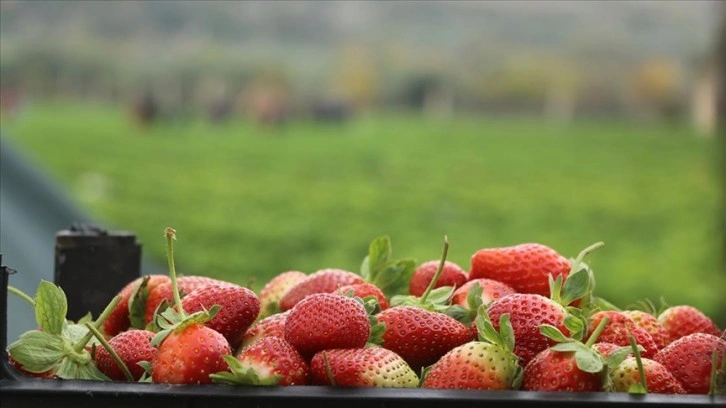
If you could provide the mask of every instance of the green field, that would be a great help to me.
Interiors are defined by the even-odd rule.
[[[450,240],[449,259],[468,269],[470,256],[479,248],[530,242],[545,243],[569,257],[598,240],[606,245],[589,258],[598,279],[597,292],[622,307],[642,298],[665,299],[670,304],[694,304],[726,326],[725,276],[723,272],[719,223],[719,180],[713,139],[700,138],[683,126],[583,121],[564,126],[535,119],[489,118],[429,119],[396,114],[362,116],[342,126],[293,121],[276,130],[241,121],[220,126],[205,123],[163,124],[151,129],[138,129],[122,109],[74,104],[33,105],[22,116],[2,123],[9,138],[28,151],[84,206],[110,228],[136,231],[147,254],[163,262],[163,229],[170,225],[177,229],[176,261],[179,272],[224,278],[257,288],[275,274],[292,269],[310,272],[331,266],[357,271],[371,239],[386,234],[392,238],[394,257],[411,257],[421,262],[439,257],[444,235]]]

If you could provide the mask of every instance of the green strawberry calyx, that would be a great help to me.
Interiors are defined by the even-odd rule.
[[[377,319],[377,315],[381,310],[380,304],[377,297],[371,295],[362,298],[354,295],[354,291],[351,289],[343,293],[340,290],[338,291],[342,296],[351,297],[362,305],[365,309],[369,319],[370,327],[370,331],[366,346],[380,346],[383,342],[383,336],[386,328],[385,323],[381,322]]]
[[[145,308],[149,293],[148,283],[150,279],[150,276],[145,276],[134,288],[129,299],[128,306],[130,325],[132,328],[141,329],[145,328],[146,324],[144,316],[145,314]]]
[[[584,372],[593,373],[602,372],[606,366],[605,359],[592,347],[595,343],[604,329],[610,318],[604,317],[595,330],[584,344],[580,338],[565,336],[560,330],[553,326],[546,324],[540,325],[540,332],[546,337],[558,343],[549,349],[560,352],[573,352],[577,368]]]
[[[516,368],[512,383],[512,389],[519,389],[521,384],[524,370],[521,364],[519,364],[519,357],[514,353],[515,341],[515,334],[510,319],[510,315],[507,313],[501,315],[499,321],[499,332],[495,329],[487,312],[486,305],[481,305],[477,310],[477,315],[475,322],[479,341],[489,343],[502,349],[509,358],[512,365]]]
[[[20,336],[18,340],[8,346],[7,351],[26,371],[34,373],[53,372],[56,377],[66,379],[109,381],[108,377],[99,371],[95,365],[91,353],[86,349],[96,347],[91,340],[93,334],[86,325],[91,321],[89,314],[75,323],[67,319],[67,299],[63,290],[52,282],[41,280],[34,299],[36,322],[40,329],[27,331]],[[91,326],[98,330],[122,298],[116,295]]]
[[[393,259],[391,241],[389,236],[384,235],[373,239],[369,245],[368,253],[361,263],[360,274],[364,280],[379,287],[387,298],[407,293],[408,283],[416,268],[416,261],[412,259]]]
[[[225,355],[223,358],[230,370],[210,374],[213,383],[236,385],[248,385],[271,386],[278,385],[282,378],[282,376],[278,374],[270,376],[260,377],[259,373],[252,367],[245,365],[237,358],[231,355]]]
[[[482,297],[483,289],[477,281],[469,290],[466,297],[467,307],[459,305],[452,305],[443,312],[464,324],[470,326],[475,320],[477,316],[479,308],[483,303]]]

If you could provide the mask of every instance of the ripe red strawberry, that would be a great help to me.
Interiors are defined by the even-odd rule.
[[[615,351],[620,349],[623,347],[612,343],[602,342],[598,342],[591,347],[603,357],[607,358]]]
[[[229,367],[222,357],[231,354],[230,345],[222,334],[200,323],[192,323],[172,330],[159,346],[158,351],[152,360],[152,382],[157,383],[184,384],[206,384],[211,382],[210,374],[225,370]]]
[[[167,275],[147,275],[135,279],[130,282],[121,289],[118,294],[123,298],[112,311],[104,322],[103,329],[103,333],[110,338],[123,331],[129,329],[131,324],[129,314],[129,301],[135,289],[142,284],[143,280],[148,278],[146,286],[150,291],[160,284],[171,281]]]
[[[471,288],[478,283],[482,289],[481,299],[483,305],[487,306],[493,301],[499,298],[507,295],[516,293],[516,291],[504,283],[489,279],[483,278],[470,280],[460,287],[455,290],[451,300],[451,304],[458,305],[468,308],[467,297]]]
[[[171,304],[173,300],[172,285],[170,281],[161,283],[150,290],[145,307],[145,320],[146,324],[150,323],[153,319],[154,313],[160,304],[165,300]],[[187,276],[179,277],[177,281],[179,291],[184,295],[189,293],[195,289],[210,283],[225,284],[231,284],[231,283],[208,277],[202,276],[193,276]]]
[[[720,330],[713,321],[700,310],[690,305],[679,305],[670,307],[664,310],[658,317],[658,319],[668,332],[670,337],[670,341],[674,341],[689,334],[698,333],[703,333],[720,336]]]
[[[403,358],[414,371],[418,372],[421,368],[432,364],[453,348],[468,342],[474,340],[473,333],[468,326],[445,314],[411,306],[396,306],[380,312],[377,316],[379,322],[385,324],[385,331],[383,335],[383,347],[392,350]]]
[[[238,347],[246,331],[257,318],[260,310],[260,301],[256,294],[248,288],[231,284],[207,284],[192,291],[182,299],[182,306],[187,313],[192,313],[204,310],[209,310],[216,305],[220,305],[221,309],[216,314],[213,319],[204,324],[220,333],[226,338],[233,349]]]
[[[286,271],[277,275],[267,282],[259,292],[260,306],[260,313],[259,318],[263,318],[280,312],[280,301],[287,291],[298,283],[305,279],[308,275],[300,271]]]
[[[423,295],[433,278],[440,264],[440,260],[432,260],[420,264],[414,272],[409,282],[409,293],[410,295],[419,297]],[[446,286],[460,287],[468,281],[468,274],[457,264],[449,261],[445,261],[441,274],[434,288]]]
[[[717,367],[721,367],[726,349],[726,341],[714,335],[702,333],[694,333],[682,337],[674,341],[657,353],[653,359],[667,368],[681,384],[688,394],[708,394],[710,387],[713,351],[717,349]]]
[[[613,343],[619,346],[630,346],[630,335],[632,334],[635,339],[637,344],[643,346],[644,350],[641,355],[646,358],[652,358],[658,350],[656,343],[647,331],[638,326],[633,320],[622,312],[614,311],[599,311],[592,315],[589,323],[588,332],[592,333],[597,326],[604,317],[608,317],[609,321],[600,335],[599,340],[601,342]]]
[[[350,291],[352,291],[353,295],[362,299],[369,296],[374,296],[377,300],[381,311],[389,307],[388,301],[381,289],[377,286],[368,282],[364,282],[362,283],[341,286],[336,292],[342,294],[346,294]]]
[[[242,343],[240,347],[243,348],[247,346],[256,340],[263,337],[279,337],[284,338],[285,332],[285,323],[290,312],[289,309],[288,311],[275,314],[264,318],[252,324],[243,337]]]
[[[509,314],[516,340],[514,353],[521,359],[520,363],[524,366],[540,352],[555,344],[555,341],[544,336],[540,331],[540,325],[547,324],[555,327],[568,337],[570,333],[563,323],[568,314],[564,307],[553,300],[537,294],[516,293],[498,299],[490,304],[487,310],[493,324],[497,330],[501,330],[498,323],[502,315]]]
[[[502,282],[508,285],[516,291],[522,293],[531,293],[546,296],[550,296],[549,280],[548,276],[551,275],[555,278],[560,275],[566,280],[571,268],[569,260],[550,247],[537,243],[524,243],[506,247],[484,248],[476,251],[471,258],[471,268],[469,274],[469,279],[487,278]]]
[[[579,369],[575,356],[576,352],[568,351],[558,351],[548,348],[539,353],[525,366],[521,390],[534,391],[565,391],[574,392],[603,391],[605,370],[594,372],[587,372]]]
[[[658,320],[654,315],[640,310],[628,310],[621,312],[629,317],[640,327],[650,334],[659,350],[663,348],[670,342],[670,336],[667,330]]]
[[[371,330],[371,324],[367,311],[363,304],[354,298],[332,293],[316,293],[308,296],[293,307],[290,311],[285,324],[285,339],[298,350],[304,358],[310,358],[318,351],[334,348],[354,348],[366,346]]]
[[[681,384],[665,366],[651,359],[641,358],[648,393],[663,394],[685,394],[685,390]],[[626,358],[623,362],[610,372],[610,378],[612,391],[619,392],[628,392],[632,385],[641,383],[641,378],[637,363],[636,358],[631,356]]]
[[[363,283],[364,279],[355,273],[339,269],[330,268],[317,271],[309,275],[303,280],[299,282],[287,291],[280,301],[280,309],[284,311],[288,310],[309,295],[317,293],[332,293],[342,286],[352,284]]]
[[[278,337],[265,337],[260,338],[238,353],[236,357],[226,356],[225,359],[230,367],[228,371],[212,374],[211,379],[216,383],[221,383],[255,385],[277,385],[281,386],[304,385],[308,383],[310,375],[310,369],[308,364],[300,355],[295,348],[282,338]]]
[[[151,345],[151,340],[155,334],[151,331],[134,329],[121,332],[107,342],[127,367],[132,376],[134,381],[138,381],[140,377],[144,374],[144,368],[137,363],[144,361],[150,362],[158,350]],[[125,381],[127,380],[123,372],[111,355],[104,347],[97,346],[94,361],[99,370],[113,380],[120,381]]]
[[[382,347],[365,347],[363,348],[333,349],[324,350],[315,354],[311,360],[311,371],[313,383],[319,385],[334,385],[340,387],[377,387],[418,388],[419,379],[417,375],[401,356],[390,350]]]

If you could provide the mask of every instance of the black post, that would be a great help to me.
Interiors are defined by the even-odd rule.
[[[115,295],[128,283],[140,276],[141,258],[141,245],[137,243],[135,234],[128,232],[110,232],[97,227],[80,225],[74,225],[70,229],[58,231],[56,235],[54,282],[63,289],[68,299],[67,319],[76,320],[90,312],[95,319]]]

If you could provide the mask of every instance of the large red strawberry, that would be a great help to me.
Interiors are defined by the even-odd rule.
[[[352,291],[352,295],[362,299],[371,296],[375,297],[381,310],[386,310],[389,306],[388,300],[385,295],[379,287],[369,282],[365,282],[361,283],[341,286],[337,292],[343,294],[348,294],[349,291]]]
[[[390,350],[382,347],[365,347],[363,348],[333,349],[323,350],[315,354],[311,360],[311,370],[313,383],[319,385],[332,385],[340,387],[373,387],[418,388],[419,379],[417,375],[401,356]]]
[[[518,292],[538,294],[544,296],[550,296],[549,279],[550,274],[554,278],[561,276],[566,280],[571,268],[570,261],[555,250],[545,245],[537,243],[525,243],[506,247],[483,248],[475,252],[471,259],[471,268],[469,274],[469,279],[487,278],[505,283]]]
[[[285,332],[285,323],[290,312],[290,310],[275,314],[269,316],[257,321],[251,325],[245,333],[240,347],[243,348],[260,338],[274,336],[284,338]]]
[[[468,307],[467,297],[471,289],[475,284],[479,284],[482,289],[482,292],[480,297],[483,305],[487,306],[493,301],[499,298],[507,295],[516,293],[516,291],[509,286],[501,282],[484,278],[470,280],[455,290],[451,300],[451,304],[462,306],[466,308]]]
[[[720,331],[716,324],[706,315],[698,309],[689,305],[670,306],[659,314],[658,319],[668,332],[670,337],[670,341],[674,341],[689,334],[698,333],[703,333],[720,336]]]
[[[145,306],[145,312],[144,317],[146,324],[150,323],[153,319],[155,311],[165,299],[170,305],[173,301],[172,283],[169,281],[160,284],[150,290],[148,296]],[[200,287],[211,283],[222,284],[231,284],[231,283],[205,276],[200,276],[192,275],[179,277],[177,280],[178,289],[183,296]]]
[[[135,329],[131,329],[122,332],[110,339],[108,343],[128,369],[134,381],[138,381],[144,373],[144,369],[139,363],[144,361],[150,362],[158,350],[151,345],[151,340],[155,334],[151,331]],[[99,370],[113,380],[120,381],[125,381],[127,380],[123,371],[115,360],[105,348],[97,346],[94,360]]]
[[[603,318],[607,317],[609,321],[600,335],[599,340],[601,342],[613,343],[619,346],[630,346],[630,334],[634,337],[637,344],[643,346],[644,350],[641,355],[646,358],[652,358],[658,350],[658,347],[650,334],[642,328],[637,325],[633,320],[622,312],[614,311],[599,311],[591,316],[588,331],[592,333]]]
[[[688,394],[706,394],[710,391],[712,364],[712,356],[715,350],[717,354],[716,366],[721,368],[726,348],[726,341],[714,335],[702,333],[694,333],[682,337],[672,342],[657,353],[653,359],[667,368],[681,384]]]
[[[280,301],[287,291],[298,283],[305,279],[308,275],[303,272],[294,270],[280,273],[268,281],[262,288],[259,293],[260,305],[260,319],[280,312]]]
[[[342,286],[364,282],[363,278],[355,273],[339,269],[330,268],[317,271],[309,275],[304,279],[296,284],[287,291],[280,300],[280,310],[285,311],[290,309],[307,296],[316,293],[332,293]]]
[[[308,296],[293,307],[285,322],[285,339],[298,350],[304,358],[310,358],[318,351],[334,348],[355,348],[365,346],[371,333],[371,324],[368,313],[362,302],[355,298],[333,293],[316,293]]]
[[[212,374],[212,382],[221,383],[255,385],[277,385],[282,386],[307,385],[310,374],[310,369],[308,364],[291,344],[279,337],[264,337],[257,340],[239,352],[236,357],[226,356],[225,359],[230,367],[228,371]]]
[[[108,337],[112,337],[121,332],[129,329],[131,325],[130,316],[129,305],[131,297],[140,285],[144,284],[146,289],[150,291],[162,283],[170,282],[169,276],[163,275],[148,275],[137,278],[130,282],[119,291],[118,295],[121,296],[121,300],[118,304],[112,311],[104,323],[103,328],[103,333]],[[147,300],[143,299],[144,303]]]
[[[650,334],[659,350],[663,348],[670,342],[670,336],[667,330],[658,320],[655,316],[647,312],[639,310],[627,310],[622,312],[624,314],[629,317],[640,327]]]
[[[433,278],[440,264],[440,260],[433,260],[422,263],[418,266],[411,277],[409,284],[409,294],[418,297],[423,295]],[[468,281],[468,274],[458,264],[449,261],[445,261],[441,274],[434,287],[435,288],[446,286],[460,287]]]
[[[393,351],[399,355],[417,372],[424,367],[432,364],[453,348],[473,340],[474,336],[470,328],[452,317],[439,312],[431,311],[412,306],[396,306],[380,312],[377,316],[379,322],[385,324],[385,329],[382,346]]]
[[[524,370],[522,390],[533,391],[550,391],[589,392],[602,391],[605,378],[605,369],[594,372],[587,372],[578,367],[574,352],[557,351],[549,348],[539,353],[531,360],[527,364]]]
[[[681,384],[665,366],[651,359],[642,358],[643,374],[645,377],[648,393],[663,394],[685,394],[685,390]],[[619,392],[629,392],[632,386],[641,383],[641,374],[637,364],[636,358],[631,356],[627,358],[609,373],[612,391]]]
[[[182,299],[182,306],[186,312],[193,313],[198,311],[209,310],[216,305],[222,306],[211,321],[204,323],[209,327],[219,332],[226,338],[233,349],[238,347],[246,331],[257,318],[260,308],[260,301],[256,294],[248,288],[231,284],[220,285],[216,284],[207,284],[192,291]]]

